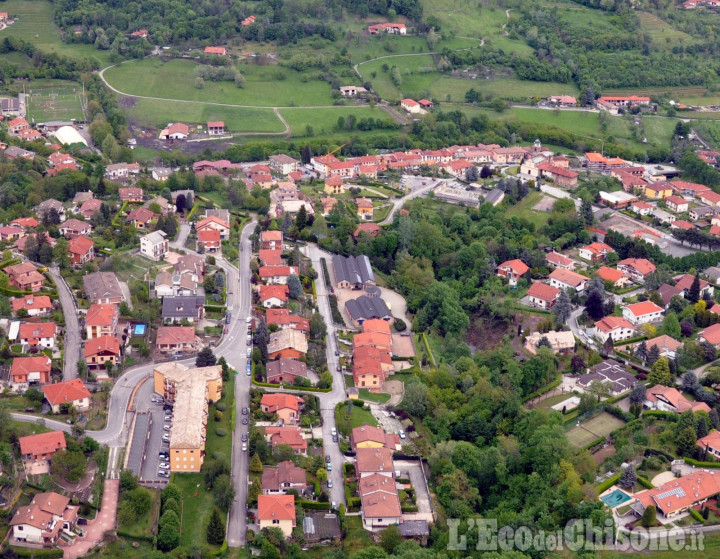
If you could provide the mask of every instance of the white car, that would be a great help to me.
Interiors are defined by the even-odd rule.
[[[252,355],[252,348],[248,347],[246,353],[248,358],[250,358]]]
[[[164,462],[160,462],[158,465],[159,468],[164,470],[168,470],[170,467],[170,465],[168,463]]]
[[[166,425],[163,426],[163,428],[165,431],[169,431],[171,427],[171,426],[166,424]]]
[[[169,441],[170,438],[169,433],[164,433],[162,436],[162,440],[165,441]]]
[[[336,428],[333,427],[331,430],[331,435],[333,436],[337,435],[337,431]]]
[[[399,436],[401,439],[405,439],[406,438],[406,434],[404,430],[400,430],[399,432]]]
[[[250,324],[252,321],[252,317],[250,316],[249,315],[246,319],[246,323]]]
[[[247,451],[247,443],[242,443],[242,450],[243,452]]]

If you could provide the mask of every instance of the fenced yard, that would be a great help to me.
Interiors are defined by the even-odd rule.
[[[606,412],[603,412],[579,424],[567,431],[568,440],[574,448],[582,448],[598,438],[605,437],[613,431],[623,426],[625,422]]]

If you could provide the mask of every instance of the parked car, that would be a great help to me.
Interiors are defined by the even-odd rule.
[[[335,444],[336,443],[340,440],[339,439],[337,434],[333,434],[335,435],[332,435],[332,440]]]
[[[169,441],[169,437],[170,439],[169,433],[163,433],[162,438],[163,441]]]
[[[331,462],[331,458],[330,455],[326,455],[325,458],[325,462],[329,464]]]
[[[399,436],[401,439],[405,439],[406,438],[406,434],[404,430],[400,430],[399,432]]]
[[[165,421],[172,421],[172,415],[165,415],[164,420]]]
[[[326,468],[328,472],[332,471],[332,465],[331,463],[327,463],[326,466]]]
[[[243,433],[242,436],[242,442],[247,442],[248,440],[248,435],[247,433]]]
[[[163,426],[163,430],[168,431],[170,430],[171,426],[167,424],[166,424]]]
[[[246,323],[250,324],[252,321],[252,317],[250,316],[249,315],[246,319]]]
[[[243,417],[242,422],[243,425],[248,425],[249,422],[247,417]]]
[[[250,347],[249,348],[248,346],[246,354],[249,359],[252,355],[252,348]]]
[[[249,411],[247,407],[243,407],[242,410],[242,415],[248,415],[249,413]]]
[[[333,486],[333,483],[331,479],[328,479],[327,482],[327,486],[330,490]]]
[[[335,356],[339,356],[340,354],[338,350],[335,350]]]
[[[243,443],[242,446],[242,451],[247,451],[247,443]]]
[[[157,475],[157,476],[165,478],[169,478],[170,476],[170,472],[167,470],[158,470]]]
[[[152,403],[162,403],[164,402],[163,398],[157,397],[152,397],[151,400]]]
[[[336,434],[337,436],[337,430],[334,426],[332,429],[331,427],[331,435],[335,436]]]
[[[160,462],[158,465],[159,468],[162,469],[166,470],[170,468],[170,466],[168,463],[164,462]]]

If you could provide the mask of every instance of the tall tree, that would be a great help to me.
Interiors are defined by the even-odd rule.
[[[659,348],[656,344],[652,344],[654,345],[649,349],[646,359],[646,363],[649,365],[653,365],[658,360],[660,356],[660,352]]]
[[[307,210],[305,209],[305,205],[302,205],[300,209],[297,213],[295,220],[295,224],[298,230],[298,231],[302,231],[306,227],[308,220]]]
[[[644,362],[646,360],[648,353],[648,347],[644,339],[640,344],[638,344],[635,350],[634,355],[639,359]]]
[[[581,207],[581,216],[587,227],[593,225],[594,217],[592,207],[592,203],[584,198]]]
[[[287,283],[288,287],[288,293],[289,297],[293,299],[298,300],[302,297],[302,291],[303,293],[302,285],[298,276],[293,274],[288,277]]]
[[[592,290],[587,297],[585,307],[587,313],[590,318],[596,321],[602,319],[605,315],[605,302],[602,293],[598,290]]]
[[[695,303],[700,299],[700,279],[698,274],[696,273],[688,293],[687,297],[690,302]]]
[[[204,347],[198,354],[196,358],[196,367],[203,367],[212,366],[216,364],[216,357],[211,348],[209,347]]]
[[[206,538],[208,543],[212,545],[221,545],[225,538],[225,525],[221,518],[218,508],[214,507],[213,508],[206,532]]]
[[[178,213],[182,213],[185,211],[186,207],[186,198],[184,194],[179,194],[176,198],[176,210]]]
[[[620,478],[619,483],[621,486],[626,488],[631,489],[635,486],[638,477],[634,465],[630,464],[623,470]]]
[[[311,153],[310,146],[306,144],[303,149],[301,153],[301,161],[303,165],[307,165],[310,163],[312,155]]]
[[[568,293],[565,289],[561,289],[556,303],[553,308],[553,313],[555,314],[556,320],[559,324],[563,324],[570,318],[572,311],[572,304]]]
[[[667,357],[661,356],[657,360],[653,365],[650,373],[647,378],[648,382],[651,386],[657,385],[672,386],[672,379]]]
[[[267,349],[270,338],[268,330],[267,325],[264,319],[261,319],[255,331],[254,340],[256,347],[259,349],[263,363],[267,362],[268,356],[268,351]]]

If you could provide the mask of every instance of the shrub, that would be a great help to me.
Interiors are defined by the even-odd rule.
[[[225,403],[223,402],[218,402],[215,406],[217,410],[221,411],[222,412],[226,411],[227,407]]]
[[[227,433],[226,429],[222,428],[217,428],[215,431],[216,435],[219,437],[223,437],[227,435]]]
[[[407,326],[405,322],[401,319],[397,318],[394,323],[394,324],[396,331],[401,332],[405,330],[406,330]]]

